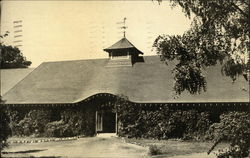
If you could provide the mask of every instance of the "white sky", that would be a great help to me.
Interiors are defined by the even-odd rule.
[[[117,23],[122,21],[124,17],[128,17],[126,22],[128,27],[126,37],[140,50],[146,55],[156,55],[151,51],[153,42],[156,37],[161,34],[183,34],[190,26],[191,20],[185,17],[180,8],[171,8],[166,0],[160,5],[156,2],[152,2],[151,0],[139,1],[65,1],[13,1],[7,0],[2,2],[1,27],[1,33],[7,31],[11,32],[5,40],[5,44],[12,44],[13,40],[13,21],[18,20],[22,20],[23,29],[22,36],[22,50],[27,59],[32,61],[32,67],[36,67],[41,63],[47,61],[73,60],[97,58],[108,58],[107,53],[102,50],[120,40],[123,35],[119,27],[122,26]]]

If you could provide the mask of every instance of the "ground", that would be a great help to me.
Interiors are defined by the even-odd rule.
[[[12,144],[7,148],[4,151],[3,157],[32,157],[30,156],[39,157],[95,157],[146,157],[148,149],[134,144],[126,143],[121,138],[113,137],[105,138],[107,137],[87,137],[85,138],[81,138],[78,140],[65,141],[57,142],[45,142],[39,143],[17,144]]]
[[[164,157],[173,158],[214,158],[216,157],[214,153],[215,153],[220,149],[226,148],[229,145],[226,143],[221,143],[216,146],[213,152],[208,155],[207,156],[207,151],[212,147],[213,143],[211,142],[191,141],[184,141],[180,139],[159,140],[152,139],[125,139],[127,143],[137,144],[137,145],[149,147],[150,146],[156,146],[157,149],[161,154],[152,157],[163,158]]]
[[[10,146],[3,151],[3,157],[136,157],[149,157],[160,158],[164,157],[173,158],[215,158],[214,154],[207,155],[205,151],[210,147],[211,143],[198,143],[184,142],[173,140],[164,141],[148,140],[141,140],[129,139],[131,140],[115,137],[111,137],[102,136],[98,137],[89,137],[81,138],[77,140],[73,140],[53,142],[30,143],[20,144],[18,143],[10,144]],[[165,151],[162,155],[149,156],[149,145],[153,142]]]

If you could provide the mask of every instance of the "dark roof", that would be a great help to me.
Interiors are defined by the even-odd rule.
[[[15,85],[20,81],[32,71],[35,69],[33,68],[21,68],[17,69],[0,69],[0,73],[1,83],[0,88],[1,86],[1,95],[5,94],[8,91]]]
[[[122,94],[129,97],[129,100],[136,102],[218,102],[249,102],[249,91],[248,82],[245,81],[243,77],[239,77],[234,84],[231,79],[221,75],[221,66],[219,65],[207,69],[207,91],[197,95],[191,95],[185,91],[179,98],[174,99],[173,94],[173,77],[171,71],[174,65],[172,64],[167,65],[161,62],[158,56],[148,56],[143,58],[146,62],[136,63],[131,67],[105,67],[108,62],[108,59],[98,59],[73,61],[51,62],[43,63],[22,80],[2,97],[10,104],[20,103],[18,104],[33,103],[73,103],[81,101],[90,96],[100,93]],[[242,88],[248,89],[246,91],[242,90]]]
[[[138,51],[139,54],[144,54],[134,46],[128,39],[124,37],[125,38],[123,38],[111,46],[103,50],[108,52],[109,52],[109,51],[121,49],[136,49],[134,50]]]

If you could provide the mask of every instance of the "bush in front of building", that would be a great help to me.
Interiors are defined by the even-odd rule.
[[[208,118],[204,118],[204,115],[208,115],[208,114],[197,112],[199,111],[193,110],[179,110],[175,111],[166,109],[167,110],[162,110],[162,107],[161,110],[156,111],[152,112],[153,111],[146,112],[147,114],[145,116],[140,116],[145,118],[141,120],[141,123],[145,125],[144,126],[146,130],[142,137],[147,138],[156,138],[161,139],[176,138],[180,138],[188,140],[191,139],[199,139],[204,135],[206,130],[208,129],[210,122]],[[140,115],[143,115],[143,113],[140,113]]]
[[[200,139],[204,137],[211,123],[209,119],[209,112],[200,112],[196,110],[192,109],[188,110],[177,110],[168,108],[166,105],[161,105],[150,107],[148,105],[136,106],[128,101],[128,99],[123,97],[123,98],[117,100],[115,104],[115,108],[118,115],[119,124],[118,131],[118,135],[121,136],[131,138],[147,138],[166,139],[171,138],[194,139]]]
[[[12,135],[18,136],[22,134],[23,133],[22,131],[22,127],[20,127],[19,122],[24,118],[25,114],[19,111],[11,109],[8,109],[7,112],[10,119],[10,123],[9,123],[12,133]]]
[[[10,125],[12,132],[12,136],[30,136],[39,137],[43,136],[54,137],[68,137],[80,135],[86,135],[91,136],[95,134],[95,114],[93,110],[87,110],[83,108],[77,108],[73,109],[69,108],[53,109],[46,108],[34,109],[13,109],[8,109],[8,114],[10,117]]]
[[[11,130],[9,126],[9,121],[10,121],[8,116],[6,112],[6,108],[4,107],[0,104],[0,156],[1,158],[1,152],[5,146],[6,147],[8,145],[7,142],[8,137],[11,135]],[[0,103],[1,103],[1,97],[0,99]]]
[[[51,110],[35,109],[37,110],[31,110],[27,113],[26,113],[24,118],[18,122],[12,130],[13,130],[13,133],[22,136],[28,136],[32,135],[37,136],[43,136],[44,131],[46,124],[50,122],[51,118]]]
[[[94,125],[94,118],[91,118],[94,116],[88,116],[91,115],[91,112],[88,112],[82,109],[81,110],[77,109],[65,109],[67,110],[62,110],[60,114],[61,118],[61,120],[50,122],[46,125],[44,135],[48,137],[69,137],[81,135],[86,135],[90,136],[94,134],[94,130],[92,126]]]
[[[44,135],[48,137],[63,137],[63,133],[64,133],[63,129],[65,129],[64,127],[65,123],[61,120],[60,121],[56,121],[50,122],[46,125],[45,129],[45,133]]]
[[[61,114],[61,120],[57,121],[50,122],[46,125],[45,130],[45,136],[50,137],[70,137],[78,135],[80,135],[81,131],[83,130],[81,127],[81,126],[83,122],[82,116],[83,118],[83,113],[80,111],[68,109],[67,110],[61,111],[60,116]]]
[[[141,136],[142,135],[144,131],[142,126],[136,122],[138,119],[139,107],[137,106],[132,106],[134,105],[129,102],[128,103],[128,98],[122,96],[116,100],[114,107],[115,112],[117,112],[118,117],[119,121],[118,128],[118,135],[121,136],[125,136],[129,138],[133,138],[133,137],[137,138]]]

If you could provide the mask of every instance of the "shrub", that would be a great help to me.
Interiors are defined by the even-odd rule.
[[[230,145],[229,149],[227,150],[222,150],[222,152],[218,154],[218,157],[223,158],[229,157],[230,156],[233,158],[239,158],[248,157],[250,153],[250,114],[246,112],[228,112],[230,113],[222,114],[220,117],[220,122],[211,126],[209,131],[211,136],[215,140],[215,144],[213,145],[208,153],[210,153],[218,143],[224,140],[229,141]]]
[[[18,124],[24,117],[25,114],[24,114],[19,111],[8,109],[8,115],[10,119],[10,123],[9,123],[12,133],[12,135],[21,135],[22,131],[21,133],[21,128]]]
[[[183,120],[182,120],[185,125],[186,123],[186,128],[183,132],[183,137],[181,137],[185,140],[195,139],[196,140],[200,140],[205,138],[207,130],[208,130],[210,125],[211,125],[211,121],[209,119],[210,114],[207,112],[200,112],[193,110],[188,111],[184,112],[184,116],[182,116]]]
[[[83,134],[86,135],[90,135],[91,131],[90,133],[91,128],[89,124],[91,123],[94,124],[94,122],[89,121],[92,120],[90,115],[89,117],[87,113],[88,112],[81,110],[76,110],[68,109],[62,112],[61,113],[61,117],[66,126],[64,126],[65,130],[64,134],[69,133],[66,135],[70,134],[70,131],[71,129],[71,133],[75,136],[75,135],[79,135]]]
[[[11,134],[11,130],[9,126],[9,120],[10,122],[8,115],[6,113],[6,108],[4,107],[0,104],[0,158],[1,156],[1,152],[3,148],[7,146],[6,139],[7,141],[8,136],[12,135]],[[0,100],[1,102],[1,97]]]
[[[140,124],[136,123],[136,121],[138,118],[139,108],[128,101],[128,98],[124,96],[120,96],[120,99],[118,96],[117,99],[115,102],[114,109],[117,112],[119,121],[120,122],[118,131],[119,131],[118,135],[121,136],[125,136],[130,138],[133,137],[140,137],[141,133],[140,126]]]
[[[209,112],[200,112],[196,110],[173,110],[169,109],[166,105],[160,105],[157,107],[153,107],[143,106],[139,107],[128,101],[126,97],[121,98],[116,101],[115,108],[118,114],[118,118],[120,123],[118,131],[119,136],[123,136],[131,138],[141,138],[139,137],[148,138],[154,138],[161,139],[174,138],[195,139],[199,139],[204,136],[209,127],[211,123],[209,119]]]
[[[155,155],[159,155],[163,153],[162,152],[160,148],[155,145],[150,145],[149,148],[149,155],[153,155],[151,156]]]
[[[45,128],[45,136],[50,137],[62,137],[62,132],[60,130],[60,126],[63,126],[64,124],[65,123],[61,120],[59,121],[54,121],[47,124]]]
[[[60,114],[61,116],[61,120],[48,123],[45,128],[45,136],[52,137],[68,137],[80,135],[93,135],[94,131],[92,128],[92,127],[94,124],[92,117],[94,116],[88,116],[92,114],[91,113],[83,110],[71,109],[67,109],[63,111],[62,110]]]
[[[36,109],[38,110],[33,110],[29,111],[21,121],[16,125],[14,125],[18,128],[15,128],[14,133],[16,134],[28,136],[34,134],[37,136],[41,136],[43,135],[46,124],[50,122],[51,112],[50,110],[42,110]]]
[[[166,129],[168,122],[165,120],[168,120],[169,116],[169,109],[165,107],[159,107],[159,109],[157,110],[143,110],[139,113],[139,117],[138,121],[144,129],[142,134],[141,137],[148,138],[152,138],[163,139],[167,138],[167,133]]]
[[[94,131],[95,125],[95,116],[93,112],[94,111],[81,109],[75,108],[77,109],[38,109],[26,111],[22,109],[11,109],[7,112],[10,117],[10,124],[12,131],[13,135],[20,136],[38,136],[59,137],[63,137],[81,135],[93,135],[95,130]]]

